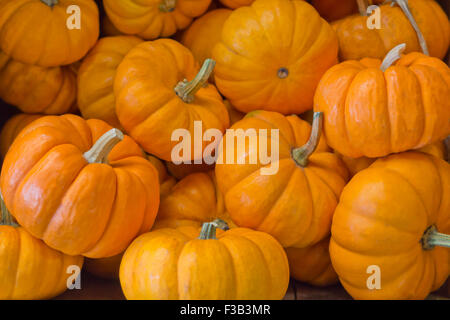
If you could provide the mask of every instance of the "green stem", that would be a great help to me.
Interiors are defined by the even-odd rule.
[[[107,160],[108,156],[111,151],[119,142],[123,140],[124,136],[120,130],[116,129],[111,129],[100,137],[95,143],[91,149],[84,153],[83,155],[87,162],[92,163],[108,163]]]
[[[41,0],[41,2],[42,2],[50,7],[54,7],[53,6],[58,4],[59,0]]]
[[[292,150],[292,156],[297,165],[302,167],[306,167],[308,163],[309,158],[316,149],[318,145],[322,131],[323,121],[323,112],[315,112],[314,114],[311,133],[310,137],[307,143],[303,146]]]
[[[0,194],[0,208],[1,214],[0,225],[5,225],[9,226],[18,227],[18,225],[13,217],[7,208],[3,199],[3,197],[1,193]]]
[[[401,58],[401,54],[405,49],[407,44],[403,43],[399,45],[398,45],[390,50],[383,60],[383,61],[380,68],[383,72],[387,70],[391,65]]]
[[[217,239],[216,236],[216,229],[218,228],[227,231],[229,228],[226,222],[220,219],[215,219],[214,221],[210,222],[204,223],[198,239],[205,240],[209,240],[213,239],[213,240]]]
[[[176,0],[162,0],[159,6],[160,11],[167,13],[170,12],[174,11],[176,6]]]
[[[215,61],[211,59],[206,59],[203,64],[199,72],[193,80],[189,81],[186,79],[178,83],[174,90],[176,93],[184,102],[189,103],[193,102],[195,94],[198,90],[206,85],[209,78],[213,70],[215,65]]]
[[[425,232],[421,240],[423,248],[426,250],[430,250],[437,246],[445,247],[450,248],[450,235],[445,234],[438,232],[436,227],[434,226],[430,226]]]

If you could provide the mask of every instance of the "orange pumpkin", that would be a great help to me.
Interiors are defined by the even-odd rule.
[[[222,195],[217,187],[215,179],[214,172],[208,173],[194,173],[185,177],[171,188],[169,192],[162,197],[157,217],[154,228],[160,228],[164,227],[175,228],[181,226],[191,226],[200,227],[203,222],[207,222],[219,218],[226,221],[230,227],[235,227],[226,211]]]
[[[343,18],[354,13],[358,11],[357,0],[312,0],[311,3],[316,9],[322,17],[328,21],[332,21]]]
[[[119,273],[120,265],[123,255],[124,254],[120,254],[107,258],[93,259],[85,258],[84,269],[89,273],[101,278],[119,280]]]
[[[240,7],[247,6],[251,5],[255,0],[219,0],[222,4],[230,8],[235,9]]]
[[[142,42],[139,38],[131,36],[117,36],[115,37],[108,37],[100,39],[84,60],[78,72],[78,106],[83,117],[87,119],[93,118],[103,120],[112,126],[117,127],[121,127],[115,112],[115,100],[113,86],[115,76],[117,68],[127,53],[134,47]]]
[[[75,109],[76,89],[76,75],[70,67],[59,67],[47,68],[26,64],[13,60],[4,53],[0,51],[0,98],[6,102],[17,107],[22,111],[28,113],[59,114],[67,113]]]
[[[222,222],[215,221],[203,225],[201,232],[196,227],[181,227],[176,229],[166,228],[156,230],[138,237],[125,252],[120,268],[120,280],[123,291],[127,299],[150,299],[211,300],[282,299],[288,287],[289,277],[289,269],[287,260],[284,250],[274,238],[265,233],[243,228],[236,228],[216,235],[216,226],[225,224]],[[164,255],[159,254],[164,251]]]
[[[99,15],[96,3],[91,0],[15,0],[13,1],[0,1],[0,49],[15,60],[28,64],[33,64],[45,67],[52,67],[70,64],[82,58],[95,44],[99,35]],[[79,26],[75,25],[79,17]]]
[[[136,3],[134,0],[103,0],[105,10],[109,18],[116,28],[125,34],[136,35],[144,39],[150,40],[162,37],[168,37],[174,34],[178,30],[184,29],[190,25],[193,19],[205,13],[211,3],[211,0],[156,0]]]
[[[117,29],[113,24],[107,15],[104,15],[101,20],[101,32],[104,37],[116,36],[120,36],[125,35]]]
[[[177,179],[180,180],[188,176],[189,175],[196,173],[204,173],[209,171],[214,170],[214,164],[210,165],[205,163],[197,164],[192,163],[190,164],[185,164],[183,163],[179,164],[175,164],[171,162],[167,161],[169,162],[166,162],[167,169],[170,173],[173,176]]]
[[[11,145],[16,137],[27,125],[40,118],[44,116],[42,115],[26,114],[22,113],[14,116],[7,121],[4,125],[1,131],[0,136],[0,154],[1,158],[5,157],[8,150]]]
[[[206,60],[200,72],[191,52],[176,41],[169,39],[160,39],[155,41],[142,43],[131,50],[122,61],[117,70],[114,87],[116,99],[116,113],[120,122],[125,129],[143,148],[147,152],[167,161],[172,160],[172,151],[179,141],[172,141],[172,136],[175,130],[187,130],[191,136],[185,138],[190,143],[191,155],[182,154],[184,160],[194,160],[194,157],[202,157],[204,149],[212,142],[203,142],[201,147],[202,155],[196,155],[194,148],[194,131],[195,121],[201,121],[203,131],[210,129],[216,129],[223,133],[229,124],[229,118],[227,110],[220,95],[214,86],[206,82],[214,66],[214,61]],[[185,79],[194,79],[189,82]]]
[[[382,62],[376,59],[363,59],[359,61],[347,61],[331,68],[321,80],[315,95],[314,110],[324,112],[324,131],[328,144],[342,155],[354,158],[364,156],[374,158],[411,149],[417,149],[432,143],[443,140],[450,132],[450,70],[442,61],[419,53],[412,53],[400,57],[399,52],[405,47],[400,45],[393,49]]]
[[[314,92],[323,73],[337,62],[338,43],[335,33],[326,21],[322,19],[313,7],[304,1],[274,0],[257,0],[249,7],[243,7],[233,11],[224,24],[221,41],[213,48],[213,59],[217,61],[215,72],[215,82],[220,92],[240,111],[247,112],[260,109],[279,112],[283,114],[298,114],[312,108]]]
[[[445,55],[450,45],[450,25],[446,15],[437,2],[430,0],[411,0],[407,1],[401,0],[392,1],[401,4],[404,8],[409,7],[412,18],[420,31],[419,36],[415,30],[412,23],[402,9],[398,6],[391,6],[391,4],[380,5],[380,29],[369,29],[367,26],[367,16],[353,15],[333,23],[333,27],[336,31],[339,41],[339,56],[341,60],[358,60],[364,58],[375,58],[382,59],[392,48],[401,43],[406,43],[406,53],[416,52],[425,50],[429,52],[429,55],[442,59]]]
[[[328,237],[313,245],[305,248],[285,248],[289,264],[291,277],[299,281],[308,283],[317,286],[326,286],[338,283],[338,277],[332,266],[329,251],[329,246],[330,238]]]
[[[312,131],[309,124],[294,115],[285,117],[278,113],[263,111],[254,111],[230,128],[236,130],[241,129],[249,135],[254,131],[256,137],[245,144],[245,148],[238,148],[239,142],[244,136],[235,135],[230,138],[231,132],[227,132],[219,147],[219,159],[215,170],[219,189],[223,193],[227,210],[236,225],[266,232],[272,235],[285,247],[307,247],[325,238],[329,233],[331,219],[339,198],[340,193],[348,178],[348,172],[341,160],[334,154],[329,152],[324,139],[319,140],[321,130],[322,116],[316,113]],[[259,153],[265,142],[272,155],[278,147],[278,159],[265,160]],[[227,155],[234,155],[233,164],[224,160]],[[267,130],[267,143],[263,135],[263,130]]]
[[[69,256],[52,249],[39,240],[33,237],[21,227],[14,223],[1,198],[0,201],[0,275],[0,300],[9,300],[48,299],[57,296],[67,289],[68,278],[72,274],[69,266],[76,266],[81,269],[83,262],[83,256]]]
[[[430,292],[439,288],[447,279],[450,269],[450,250],[441,246],[450,247],[450,183],[450,165],[439,158],[418,152],[407,152],[388,156],[378,160],[368,168],[356,174],[343,191],[333,218],[330,251],[331,260],[342,284],[350,295],[357,299],[424,299]],[[380,284],[375,280],[380,278]]]
[[[168,173],[167,169],[163,162],[154,156],[148,155],[147,158],[150,163],[155,167],[158,172],[159,181],[160,187],[160,197],[162,197],[169,193],[172,188],[176,183],[176,179]]]
[[[145,159],[139,146],[130,138],[100,120],[86,120],[74,115],[44,117],[35,121],[24,129],[15,140],[4,161],[0,181],[5,203],[19,223],[34,236],[42,240],[51,247],[71,255],[81,254],[93,258],[109,257],[121,253],[138,234],[148,231],[152,227],[159,204],[159,187],[156,169]]]

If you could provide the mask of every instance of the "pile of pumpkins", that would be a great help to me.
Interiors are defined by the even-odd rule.
[[[7,122],[1,132],[0,150],[3,161],[1,173],[0,278],[0,299],[49,299],[67,290],[68,267],[77,266],[102,277],[118,279],[127,299],[283,299],[291,277],[319,287],[340,283],[354,299],[424,299],[446,281],[450,272],[450,167],[444,141],[450,133],[450,70],[444,59],[450,44],[450,21],[438,3],[432,0],[361,1],[357,0],[147,0],[0,0],[0,99],[22,111]],[[213,144],[244,162],[172,164],[173,131],[184,128],[194,137],[194,121],[201,121],[203,130],[217,129],[225,136]],[[267,176],[261,171],[271,164],[247,161],[260,151],[259,137],[240,150],[227,141],[228,129],[278,130],[278,172]],[[368,5],[380,5],[380,29],[367,27]],[[194,151],[190,160],[199,160]],[[371,269],[379,273],[375,281]]]

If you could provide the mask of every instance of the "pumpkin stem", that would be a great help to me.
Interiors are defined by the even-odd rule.
[[[41,2],[42,2],[49,6],[50,7],[54,7],[52,6],[57,5],[59,0],[41,0]]]
[[[174,11],[176,6],[176,0],[162,0],[159,6],[160,11],[167,13]]]
[[[211,59],[206,59],[203,64],[199,72],[193,80],[189,81],[186,79],[178,83],[174,90],[179,97],[186,103],[190,103],[193,102],[195,93],[202,87],[206,85],[209,78],[215,66],[215,61]]]
[[[426,41],[422,33],[411,12],[408,4],[407,0],[389,0],[393,2],[391,3],[396,3],[401,9],[404,13],[410,22],[417,35],[419,43],[423,53],[426,55],[429,55],[429,53]]]
[[[406,46],[405,42],[402,44],[398,45],[389,51],[388,53],[385,57],[382,63],[380,68],[383,72],[387,70],[392,64],[401,58],[401,53],[405,50]]]
[[[0,225],[5,225],[9,226],[18,227],[18,225],[12,215],[7,208],[3,199],[1,192],[0,193],[0,210],[1,214]]]
[[[438,232],[436,227],[434,226],[430,226],[425,232],[421,240],[423,248],[426,250],[430,250],[434,248],[436,246],[446,247],[450,248],[450,235],[445,234]]]
[[[292,150],[292,156],[297,165],[302,167],[306,167],[308,163],[308,160],[311,155],[316,149],[318,145],[321,136],[323,123],[323,112],[314,112],[311,134],[309,139],[307,143],[303,146]]]
[[[121,141],[122,141],[124,137],[123,133],[119,130],[114,128],[110,130],[101,136],[96,142],[91,149],[84,153],[83,155],[87,162],[92,163],[108,163],[107,158],[112,149]]]
[[[204,240],[217,239],[216,236],[216,229],[218,228],[224,230],[224,231],[229,230],[229,228],[226,222],[220,219],[215,219],[214,221],[205,223],[203,224],[202,229],[198,238],[199,239]]]
[[[368,1],[366,0],[357,0],[358,9],[361,16],[367,16]]]

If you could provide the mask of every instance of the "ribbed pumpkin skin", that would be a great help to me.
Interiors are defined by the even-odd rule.
[[[172,39],[160,39],[153,41],[145,42],[137,46],[130,51],[118,67],[114,85],[114,90],[116,98],[116,113],[122,126],[139,144],[146,152],[154,155],[163,160],[171,161],[172,149],[180,142],[171,140],[173,132],[178,129],[187,129],[191,135],[191,161],[194,157],[194,121],[202,121],[203,132],[210,128],[214,128],[224,132],[229,124],[229,118],[227,110],[220,95],[214,86],[210,84],[199,89],[194,96],[194,102],[186,103],[175,93],[174,89],[180,81],[186,79],[190,81],[198,74],[199,68],[191,52],[185,47]],[[205,148],[211,142],[203,142],[202,153]]]
[[[83,256],[69,256],[52,249],[39,240],[33,237],[21,227],[17,228],[10,226],[0,225],[0,300],[27,300],[48,299],[56,296],[67,290],[67,281],[70,275],[67,271],[69,266],[75,265],[81,268],[83,264]]]
[[[251,5],[255,0],[219,0],[222,4],[232,9],[236,9],[240,7],[247,6]]]
[[[419,53],[412,53],[404,56],[383,73],[380,69],[381,61],[376,59],[363,59],[359,61],[347,61],[331,68],[321,80],[314,98],[314,110],[324,112],[324,131],[328,144],[341,154],[354,158],[364,156],[374,158],[411,149],[418,149],[429,144],[443,140],[450,132],[450,70],[442,61]]]
[[[424,299],[430,292],[439,288],[447,278],[449,273],[450,249],[437,246],[430,250],[424,250],[420,241],[425,231],[432,225],[436,226],[438,231],[446,234],[450,234],[450,166],[447,162],[432,156],[417,152],[408,152],[379,159],[367,169],[358,173],[343,190],[333,218],[330,251],[333,266],[339,276],[341,282],[349,294],[355,299]],[[369,275],[366,271],[371,264],[379,266],[381,274],[381,289],[369,290],[366,285]]]
[[[289,269],[285,252],[277,241],[267,234],[243,228],[235,228],[217,235],[218,240],[203,240],[197,239],[200,229],[192,227],[181,227],[176,229],[164,228],[142,235],[135,240],[125,252],[120,269],[120,279],[123,291],[127,299],[176,300],[249,300],[265,300],[282,299],[286,292],[289,280]],[[164,252],[164,257],[159,253]]]
[[[59,114],[70,112],[74,107],[76,96],[76,76],[70,67],[60,67],[46,68],[23,63],[13,60],[4,53],[0,51],[0,98],[8,103],[18,107],[22,111],[28,113]]]
[[[328,237],[313,245],[305,248],[285,248],[289,263],[291,277],[299,281],[308,283],[317,286],[326,286],[338,283],[338,277],[332,266],[329,251],[329,246],[330,238]]]
[[[5,157],[8,150],[11,145],[16,137],[27,125],[40,118],[44,116],[42,115],[21,113],[14,116],[7,121],[4,125],[1,131],[0,136],[0,154],[1,158]]]
[[[105,10],[109,18],[116,28],[125,34],[136,35],[146,40],[150,40],[162,37],[168,37],[174,34],[178,30],[184,29],[190,25],[193,19],[205,13],[211,3],[211,0],[176,0],[174,11],[168,12],[161,11],[159,7],[164,1],[162,0],[149,0],[145,1],[131,0],[103,0]]]
[[[101,120],[86,120],[74,115],[44,117],[35,121],[21,132],[12,145],[4,161],[0,181],[5,203],[18,222],[34,236],[42,240],[51,247],[71,255],[81,254],[93,258],[109,257],[123,252],[132,239],[141,233],[149,230],[153,224],[159,204],[159,187],[156,169],[143,157],[142,151],[132,139],[126,136],[109,154],[109,164],[88,164],[83,155],[101,135],[112,128]]]
[[[233,11],[224,24],[221,41],[213,48],[213,58],[217,63],[215,70],[215,82],[219,90],[233,105],[237,109],[243,112],[258,110],[276,111],[286,115],[301,113],[311,108],[315,89],[323,73],[337,62],[338,41],[335,33],[329,24],[321,18],[315,9],[305,1],[273,0],[257,0],[249,7],[243,7]]]
[[[106,37],[99,40],[94,48],[89,53],[83,61],[78,73],[78,93],[77,100],[80,111],[84,118],[89,119],[93,118],[102,120],[114,127],[120,128],[120,123],[115,113],[115,100],[113,86],[117,68],[127,53],[134,47],[144,41],[134,36],[118,36],[116,37]]]
[[[95,44],[99,36],[99,13],[96,3],[92,0],[60,0],[52,8],[40,0],[16,0],[14,1],[0,1],[0,49],[16,60],[28,64],[33,64],[45,67],[52,67],[70,64],[82,58]],[[81,12],[81,20],[80,29],[69,30],[67,26],[67,19],[71,16],[65,12],[70,5],[75,5],[79,7]]]
[[[240,227],[246,227],[269,233],[273,236],[285,247],[304,247],[314,244],[327,236],[331,223],[331,219],[341,191],[348,178],[348,173],[343,162],[334,154],[329,152],[324,139],[320,140],[318,147],[309,159],[309,164],[304,168],[297,166],[291,155],[292,149],[303,146],[309,139],[311,127],[308,123],[295,116],[285,117],[278,113],[263,111],[256,111],[249,114],[242,120],[233,125],[230,129],[255,129],[257,134],[262,129],[267,129],[269,142],[268,150],[270,150],[271,129],[279,129],[279,164],[278,173],[271,175],[262,175],[260,169],[270,165],[262,165],[258,157],[257,164],[250,164],[249,154],[259,154],[259,138],[254,142],[246,142],[245,155],[240,153],[236,143],[228,148],[226,141],[228,132],[222,140],[224,154],[234,152],[235,157],[234,164],[216,164],[215,170],[218,186],[224,197],[227,210],[234,223]],[[237,159],[243,159],[246,164],[237,164]]]
[[[406,43],[406,48],[405,53],[418,52],[422,51],[418,41],[417,35],[408,19],[399,6],[392,6],[388,4],[380,6],[381,24],[379,29],[367,29],[367,18],[358,14],[336,21],[332,24],[336,32],[339,39],[339,57],[341,61],[346,60],[358,60],[364,58],[376,58],[381,59],[395,46],[402,43]],[[408,0],[409,7],[424,37],[427,44],[430,56],[442,59],[445,55],[448,49],[450,42],[450,25],[446,15],[437,2],[430,0]]]

